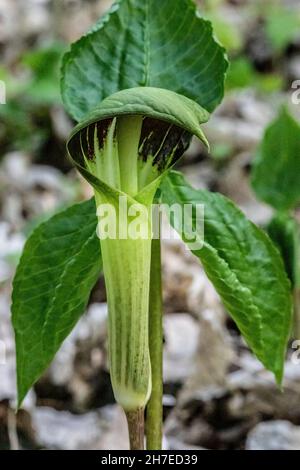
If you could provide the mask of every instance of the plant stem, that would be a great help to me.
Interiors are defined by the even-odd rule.
[[[144,408],[140,408],[136,410],[126,412],[130,444],[130,450],[144,450]]]
[[[163,409],[162,405],[163,389],[162,364],[163,346],[162,302],[161,260],[161,248],[160,239],[153,239],[152,243],[151,264],[151,274],[149,314],[149,339],[150,355],[152,375],[152,390],[150,399],[147,406],[146,426],[147,446],[147,450],[161,450],[162,446],[162,417]]]
[[[294,229],[293,231],[294,237],[293,243],[294,247],[293,260],[293,294],[294,316],[294,331],[293,331],[295,339],[300,339],[300,225],[299,221],[297,217],[297,212],[295,209],[293,213]]]

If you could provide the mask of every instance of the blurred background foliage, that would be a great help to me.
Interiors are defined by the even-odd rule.
[[[17,68],[18,72],[14,73],[9,66],[1,65],[0,72],[0,77],[7,85],[7,104],[0,107],[0,116],[1,120],[0,129],[1,153],[11,150],[24,150],[31,153],[38,159],[43,146],[51,136],[51,122],[49,110],[56,106],[61,106],[59,82],[60,61],[66,46],[61,43],[54,42],[47,46],[39,47],[25,52],[20,56]]]

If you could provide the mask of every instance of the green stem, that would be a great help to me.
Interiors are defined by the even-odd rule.
[[[298,211],[294,210],[292,215],[294,224],[293,237],[294,235],[293,244],[293,295],[294,317],[294,323],[293,334],[295,339],[300,339],[300,225],[299,221],[297,217],[297,212]]]
[[[147,450],[161,450],[162,446],[162,417],[163,409],[162,405],[163,389],[162,364],[163,342],[162,307],[162,292],[161,269],[161,247],[159,239],[153,239],[152,243],[151,264],[150,304],[149,307],[149,335],[150,355],[152,375],[152,392],[147,407],[146,427],[147,445]]]
[[[128,425],[129,438],[130,442],[130,450],[144,450],[144,408],[140,408],[136,410],[126,412],[126,416]]]

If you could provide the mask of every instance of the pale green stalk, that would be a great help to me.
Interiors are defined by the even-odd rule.
[[[163,395],[163,342],[162,291],[161,268],[161,252],[160,239],[153,239],[152,244],[151,273],[149,317],[149,333],[150,355],[152,370],[152,389],[150,399],[147,406],[146,430],[147,442],[147,450],[161,450],[162,446],[162,423],[163,407],[162,403]]]

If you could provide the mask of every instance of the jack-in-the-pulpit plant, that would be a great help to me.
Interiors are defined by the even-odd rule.
[[[94,188],[96,205],[98,210],[102,259],[107,293],[109,314],[109,349],[111,378],[115,397],[127,413],[145,407],[151,392],[151,369],[148,340],[150,275],[152,235],[152,203],[163,176],[183,154],[189,144],[193,134],[205,142],[205,138],[200,128],[200,124],[208,120],[209,114],[196,103],[185,97],[167,90],[147,87],[140,87],[118,92],[107,98],[82,122],[74,130],[68,144],[68,151],[78,169]],[[112,213],[104,221],[108,229],[101,225],[103,209]],[[121,210],[121,203],[127,206],[126,212]]]
[[[94,189],[94,199],[76,205],[53,217],[38,227],[28,239],[14,280],[13,301],[13,323],[16,336],[19,406],[32,385],[38,380],[84,311],[91,291],[103,269],[107,293],[109,336],[109,356],[111,379],[116,400],[127,414],[131,449],[144,449],[144,413],[147,406],[147,449],[160,449],[162,433],[162,320],[160,241],[154,237],[153,202],[192,208],[188,221],[199,243],[192,244],[177,210],[169,212],[170,222],[202,265],[248,344],[265,366],[274,373],[279,384],[282,379],[284,359],[291,321],[291,298],[289,284],[279,252],[265,233],[248,220],[234,204],[222,195],[192,188],[173,167],[182,156],[194,135],[207,145],[201,126],[222,99],[227,62],[224,50],[213,36],[211,24],[199,15],[192,0],[119,0],[91,31],[72,46],[63,59],[62,76],[62,95],[66,109],[78,123],[67,142],[68,153],[78,170]],[[205,212],[199,225],[198,205],[204,206]]]

